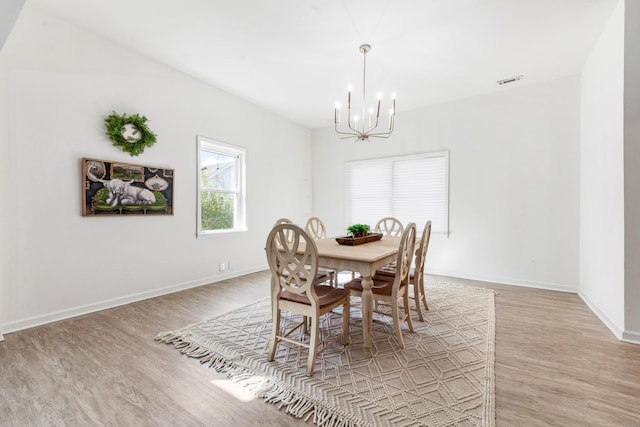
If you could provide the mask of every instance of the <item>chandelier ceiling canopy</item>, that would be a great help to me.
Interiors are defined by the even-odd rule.
[[[336,102],[334,113],[334,117],[335,131],[340,135],[340,139],[347,139],[354,138],[355,141],[368,141],[371,137],[382,138],[388,138],[393,131],[394,127],[395,111],[395,94],[392,95],[392,106],[389,111],[388,123],[386,129],[382,128],[376,131],[380,120],[380,112],[382,95],[378,94],[377,106],[369,108],[367,116],[366,103],[366,55],[371,49],[370,44],[364,44],[359,47],[359,51],[363,54],[363,74],[361,115],[355,115],[352,117],[351,111],[352,107],[351,102],[351,86],[348,90],[347,105],[347,117],[346,128],[343,128],[341,122],[341,108],[340,104]]]

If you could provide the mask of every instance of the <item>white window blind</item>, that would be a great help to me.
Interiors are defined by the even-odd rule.
[[[358,223],[365,223],[373,227],[380,218],[394,216],[404,224],[414,221],[420,230],[428,220],[432,220],[432,232],[448,233],[448,152],[441,152],[395,158],[348,162],[346,166],[347,192],[347,225]]]

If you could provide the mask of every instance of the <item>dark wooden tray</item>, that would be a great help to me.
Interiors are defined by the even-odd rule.
[[[369,233],[368,235],[361,237],[355,237],[355,238],[351,236],[337,237],[336,240],[339,244],[344,245],[348,245],[353,246],[371,242],[376,241],[381,239],[383,235],[382,233]]]

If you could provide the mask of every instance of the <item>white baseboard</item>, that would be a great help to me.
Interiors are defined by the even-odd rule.
[[[609,319],[601,309],[582,293],[577,293],[587,305],[592,312],[601,320],[614,335],[617,338],[621,341],[633,344],[637,344],[640,345],[640,332],[636,331],[624,330]]]
[[[437,271],[429,269],[426,269],[424,273],[434,275],[445,276],[462,279],[509,285],[534,288],[558,291],[573,293],[578,293],[578,286],[545,282],[529,281],[509,279],[490,277],[483,277],[470,274],[461,274],[458,272]]]
[[[46,324],[119,306],[176,292],[213,283],[265,270],[265,265],[244,270],[228,271],[223,274],[218,274],[211,277],[207,277],[166,287],[129,295],[99,302],[76,307],[46,314],[6,323],[0,325],[0,331],[5,334]],[[5,340],[0,333],[0,341]]]
[[[640,346],[640,332],[636,331],[630,331],[626,330],[622,333],[622,336],[621,340],[628,343],[635,344],[639,344]]]
[[[265,265],[239,271],[227,271],[226,273],[200,279],[153,290],[112,299],[64,310],[7,323],[0,325],[0,342],[4,341],[3,334],[17,331],[94,312],[172,293],[225,280],[265,270]],[[427,274],[446,276],[463,279],[510,285],[577,293],[587,305],[613,333],[619,340],[635,344],[640,344],[640,331],[623,331],[619,328],[594,304],[573,286],[539,282],[517,281],[467,275],[461,275],[454,272],[443,272],[428,270]]]
[[[623,340],[623,330],[614,322],[599,308],[597,304],[593,303],[586,295],[581,292],[577,293],[589,308],[605,325],[619,340]]]

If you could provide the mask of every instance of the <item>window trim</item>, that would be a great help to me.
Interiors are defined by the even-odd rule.
[[[344,199],[345,206],[344,215],[345,228],[349,225],[349,203],[350,193],[349,168],[353,165],[382,164],[387,164],[399,161],[417,160],[430,158],[443,157],[445,161],[444,184],[446,188],[444,198],[444,206],[446,210],[444,217],[444,231],[433,231],[432,234],[443,234],[448,237],[450,233],[450,160],[449,150],[435,151],[408,155],[378,158],[366,159],[360,160],[346,161],[344,165],[344,180],[345,184]],[[420,232],[424,224],[416,224]]]
[[[196,189],[197,187],[196,202],[196,237],[198,238],[215,236],[232,233],[245,232],[248,230],[247,223],[246,207],[247,203],[246,186],[246,165],[247,149],[243,147],[230,144],[206,137],[197,135],[196,139],[197,145],[196,154],[197,160]],[[215,192],[223,193],[225,192],[238,194],[234,220],[234,228],[221,230],[201,230],[201,224],[202,214],[201,195],[203,191],[200,173],[201,157],[202,150],[237,157],[238,160],[236,169],[237,191],[232,191],[221,189]]]

